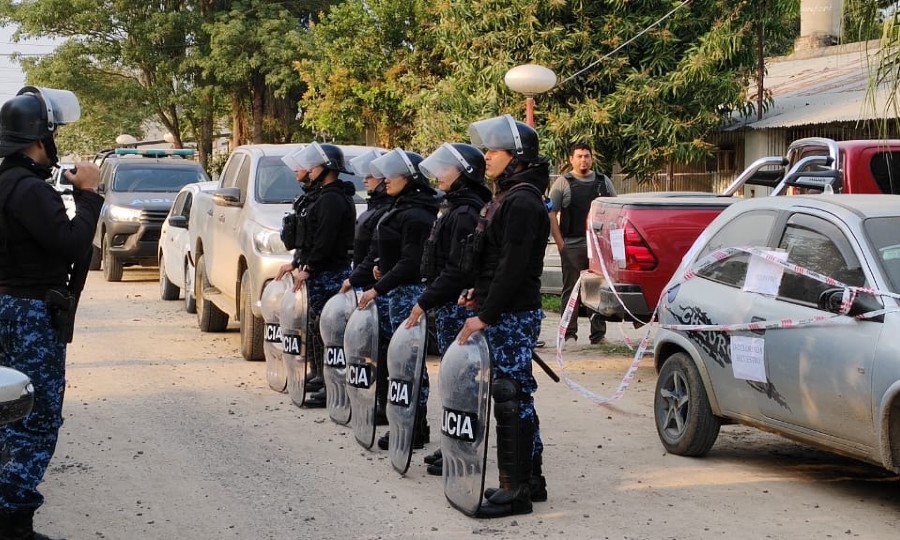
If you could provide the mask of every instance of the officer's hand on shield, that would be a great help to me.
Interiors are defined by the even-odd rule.
[[[419,304],[415,304],[411,311],[409,316],[405,325],[406,329],[410,329],[417,325],[420,318],[425,313]]]
[[[342,283],[339,293],[343,294],[344,293],[348,291],[352,288],[352,284],[351,284],[349,279],[345,279]]]
[[[278,271],[275,278],[276,280],[280,280],[287,274],[293,271],[294,268],[292,264],[288,263],[281,266]]]
[[[380,269],[377,265],[373,267],[373,276],[376,280],[380,280],[381,279],[383,274],[380,270]]]
[[[100,170],[98,166],[91,162],[78,162],[74,173],[70,170],[64,170],[63,174],[76,190],[85,191],[92,191],[96,192],[98,188],[100,180]]]
[[[294,280],[294,284],[293,291],[295,292],[299,290],[305,281],[309,279],[310,275],[308,271],[297,269],[293,272]]]
[[[468,289],[462,291],[458,300],[457,304],[463,306],[468,309],[473,310],[477,309],[477,304],[474,297],[474,289]]]
[[[378,295],[377,291],[373,287],[363,293],[358,303],[358,309],[362,310],[366,308]]]
[[[474,333],[482,330],[487,327],[487,324],[477,317],[471,317],[466,319],[459,336],[459,344],[463,346]]]

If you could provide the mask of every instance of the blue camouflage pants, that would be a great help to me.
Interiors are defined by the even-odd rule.
[[[424,291],[424,285],[418,284],[412,285],[403,285],[396,288],[389,292],[386,296],[388,300],[388,308],[391,326],[388,341],[395,331],[406,319]],[[421,382],[418,405],[423,408],[427,404],[430,388],[426,366],[423,365]]]
[[[521,419],[534,419],[536,428],[534,439],[534,457],[542,456],[543,446],[540,435],[539,422],[534,406],[533,394],[537,389],[537,383],[532,374],[532,356],[540,332],[541,322],[544,317],[542,309],[502,314],[498,322],[485,328],[484,333],[491,351],[492,361],[492,375],[495,380],[502,378],[511,378],[520,385],[521,397],[519,414]]]
[[[343,270],[331,272],[322,272],[306,281],[308,304],[309,327],[307,333],[307,353],[314,364],[316,373],[322,373],[322,369],[324,357],[324,344],[322,340],[319,325],[320,316],[326,302],[333,296],[338,293],[342,284],[350,275],[350,267]]]
[[[51,327],[44,301],[0,295],[0,365],[18,370],[29,376],[34,387],[34,405],[30,415],[22,420],[0,427],[0,456],[4,456],[0,468],[0,510],[12,511],[38,508],[43,502],[43,497],[37,490],[56,448],[58,433],[63,421],[62,408],[65,385],[65,345],[58,342],[56,330]]]
[[[467,318],[476,315],[473,311],[467,309],[463,306],[458,305],[455,301],[437,307],[433,310],[439,354],[443,355],[457,336]]]

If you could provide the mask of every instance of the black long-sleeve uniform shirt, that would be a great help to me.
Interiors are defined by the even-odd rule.
[[[542,198],[549,181],[549,165],[545,162],[530,167],[513,175],[501,177],[498,181],[500,191],[492,204],[502,203],[483,233],[485,245],[480,267],[475,276],[475,297],[478,308],[478,317],[488,325],[497,322],[501,314],[541,308],[540,279],[543,269],[543,260],[550,231],[548,214]],[[517,189],[503,197],[503,193],[519,183],[528,183],[537,189]]]
[[[350,277],[350,283],[355,287],[367,287],[370,283],[379,295],[384,295],[400,285],[416,284],[422,281],[420,267],[424,246],[436,216],[438,204],[433,192],[429,189],[421,190],[411,184],[397,196],[391,209],[380,219],[368,254],[362,264],[356,267]],[[382,274],[382,279],[375,281],[371,270],[377,265]]]
[[[374,235],[377,224],[380,219],[390,208],[394,200],[381,189],[370,193],[367,203],[367,209],[357,218],[354,241],[353,266],[356,267],[363,263],[368,253],[372,239]]]
[[[491,198],[491,191],[484,184],[472,184],[462,179],[457,181],[445,196],[449,209],[436,220],[431,234],[434,238],[435,274],[428,280],[426,289],[417,302],[422,309],[428,310],[446,303],[457,301],[461,290],[472,285],[473,279],[471,274],[464,271],[461,265],[466,239],[474,232],[478,222],[480,211]]]
[[[70,221],[60,194],[46,180],[50,174],[50,170],[21,155],[6,157],[0,165],[1,182],[15,182],[7,192],[3,209],[4,220],[0,225],[6,244],[6,251],[0,259],[0,291],[16,296],[43,299],[47,290],[66,288],[71,264],[84,259],[91,246],[104,198],[95,193],[77,190],[73,193],[76,209],[75,215]]]
[[[292,264],[296,267],[305,267],[312,277],[321,272],[342,270],[350,265],[355,223],[355,208],[352,198],[355,189],[352,183],[339,180],[306,193],[306,215],[298,219],[306,219],[304,239],[299,239],[301,245],[295,250]]]

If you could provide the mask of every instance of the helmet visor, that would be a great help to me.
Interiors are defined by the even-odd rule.
[[[432,180],[438,180],[445,179],[452,175],[456,175],[460,173],[466,173],[470,174],[474,172],[474,168],[450,143],[444,143],[435,151],[427,157],[420,163],[419,168],[423,175]]]
[[[331,166],[331,160],[327,155],[322,147],[316,142],[312,142],[301,149],[286,156],[288,158],[293,161],[295,165],[294,169],[300,168],[309,171],[316,167],[321,165],[326,166]],[[288,160],[282,159],[288,164]]]
[[[376,159],[371,162],[371,167],[373,172],[377,172],[376,176],[383,178],[389,178],[402,176],[409,177],[416,175],[417,171],[412,163],[403,150],[399,148],[395,149]]]
[[[372,161],[385,154],[385,151],[381,150],[370,150],[350,160],[349,163],[350,168],[353,173],[364,178],[369,177],[378,176],[371,166]]]
[[[30,94],[38,95],[42,99],[47,110],[48,127],[52,130],[57,126],[75,122],[80,119],[81,111],[79,101],[77,97],[72,91],[65,90],[26,86],[20,90],[17,95]]]
[[[471,123],[468,130],[472,144],[477,147],[492,150],[507,150],[519,154],[523,154],[523,147],[520,135],[514,119],[509,114]]]

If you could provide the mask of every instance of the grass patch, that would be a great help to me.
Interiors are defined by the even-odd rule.
[[[561,298],[559,295],[551,294],[542,294],[542,306],[544,311],[559,313],[561,312]]]
[[[596,347],[599,352],[605,355],[616,356],[634,357],[635,351],[629,349],[626,345],[619,343],[608,343],[604,342],[597,345],[592,345],[592,347]]]

